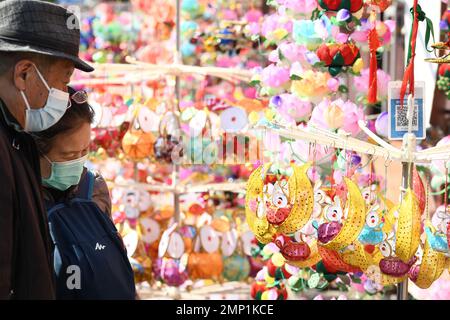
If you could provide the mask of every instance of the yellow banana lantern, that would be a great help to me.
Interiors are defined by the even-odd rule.
[[[300,166],[292,165],[293,171],[293,175],[290,177],[289,182],[293,179],[293,183],[289,183],[289,194],[294,197],[294,204],[288,217],[277,229],[278,232],[286,235],[294,233],[304,227],[311,217],[313,211],[314,199],[313,187],[306,173],[310,166],[309,162],[307,164]]]
[[[359,242],[355,242],[351,247],[352,248],[348,248],[341,255],[344,262],[356,267],[360,268],[362,270],[367,270],[367,269],[371,263],[372,262],[369,254],[364,250],[364,246]]]
[[[372,280],[379,284],[384,286],[397,284],[405,280],[408,277],[405,275],[400,277],[396,277],[385,274],[380,270],[379,263],[384,257],[379,249],[376,247],[372,253],[366,256],[368,260],[369,264],[366,269],[362,268],[362,271]]]
[[[265,180],[266,174],[272,164],[269,163],[256,169],[251,175],[247,183],[246,206],[246,216],[248,224],[258,240],[263,243],[267,243],[273,240],[275,234],[281,234],[290,235],[301,229],[309,220],[313,212],[314,198],[312,185],[306,173],[311,164],[300,166],[292,165],[293,172],[287,181],[284,179],[278,180],[271,184],[265,184]]]
[[[427,240],[425,243],[422,259],[420,266],[415,266],[410,273],[410,277],[413,282],[419,287],[423,289],[429,288],[433,282],[437,280],[440,277],[446,266],[446,257],[443,253],[433,250],[430,245],[427,238]]]
[[[395,252],[398,258],[399,258],[406,263],[414,256],[419,246],[420,241],[421,221],[421,216],[417,199],[412,190],[409,187],[399,208],[399,215],[397,225],[396,239]]]
[[[262,171],[265,167],[267,170],[270,165],[269,163],[264,166],[260,166],[251,174],[247,183],[246,198],[246,206],[245,210],[246,214],[246,219],[249,226],[258,241],[265,244],[270,242],[272,240],[275,233],[273,226],[269,225],[268,221],[263,217],[262,218],[258,217],[258,205],[256,199],[261,199],[262,202],[264,182],[261,176]]]
[[[325,248],[337,251],[343,249],[353,243],[357,239],[363,228],[365,223],[365,215],[366,208],[364,199],[358,187],[354,182],[347,178],[344,178],[348,189],[348,197],[347,202],[348,214],[340,230],[334,238],[323,245]]]

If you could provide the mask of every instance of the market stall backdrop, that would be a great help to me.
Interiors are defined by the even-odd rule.
[[[389,50],[399,47],[396,21],[386,18],[395,16],[398,3],[379,1],[274,0],[270,1],[188,1],[176,2],[152,0],[127,3],[101,3],[81,8],[83,58],[96,63],[96,73],[88,78],[80,75],[72,84],[90,89],[90,100],[96,112],[90,167],[100,170],[110,184],[115,222],[123,235],[138,282],[186,288],[196,287],[196,282],[250,281],[252,299],[280,299],[306,297],[310,293],[341,291],[349,297],[385,298],[396,292],[395,285],[410,280],[412,293],[419,298],[442,298],[442,288],[425,294],[417,288],[440,288],[448,283],[448,233],[447,188],[448,170],[444,160],[448,157],[447,138],[442,139],[438,148],[421,153],[411,149],[407,160],[403,153],[378,138],[388,136],[386,105],[390,68],[399,61]],[[439,32],[432,41],[430,18],[418,5],[411,12],[419,12],[416,22],[427,41],[418,41],[418,51],[438,41]],[[389,183],[401,187],[390,173],[395,161],[405,162],[411,174],[404,181],[401,199],[392,195]],[[440,62],[438,88],[448,91],[445,57]],[[440,26],[444,43],[448,29],[448,15],[445,10]],[[444,195],[442,206],[433,209],[432,192]],[[242,148],[233,148],[225,163],[219,163],[228,144]],[[183,158],[184,164],[174,163],[173,154]]]

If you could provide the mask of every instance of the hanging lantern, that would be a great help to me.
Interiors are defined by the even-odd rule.
[[[153,155],[153,148],[155,139],[152,133],[146,133],[142,131],[128,131],[125,135],[122,141],[122,147],[125,153],[130,159],[135,160],[141,160],[145,158]]]
[[[363,0],[350,0],[352,1],[344,0],[319,0],[318,2],[321,8],[322,7],[324,10],[329,11],[338,11],[344,9],[348,10],[352,13],[354,13],[360,10],[363,6]]]

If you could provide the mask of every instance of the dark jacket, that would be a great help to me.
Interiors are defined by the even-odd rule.
[[[104,179],[99,173],[95,172],[95,179],[92,197],[92,200],[96,203],[100,210],[106,214],[111,218],[111,200],[108,187]],[[74,197],[78,189],[78,186],[74,186],[65,191],[61,191],[51,188],[44,187],[44,197],[45,203],[51,207],[53,204],[66,201]],[[81,181],[82,181],[84,176],[86,175],[87,169],[85,168],[82,174]]]
[[[41,186],[41,177],[38,152],[34,141],[30,135],[21,131],[20,127],[7,108],[0,99],[0,197],[0,299],[55,299],[53,272],[51,260],[51,246],[46,212],[43,203],[43,198]]]

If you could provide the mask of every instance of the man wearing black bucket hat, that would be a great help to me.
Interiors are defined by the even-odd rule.
[[[43,131],[55,124],[64,114],[68,106],[69,96],[67,92],[67,86],[75,68],[88,72],[94,69],[78,58],[80,35],[76,17],[61,6],[37,0],[0,0],[0,175],[2,185],[0,189],[0,299],[55,299],[50,242],[46,213],[42,198],[39,156],[35,143],[31,136],[33,132]]]

